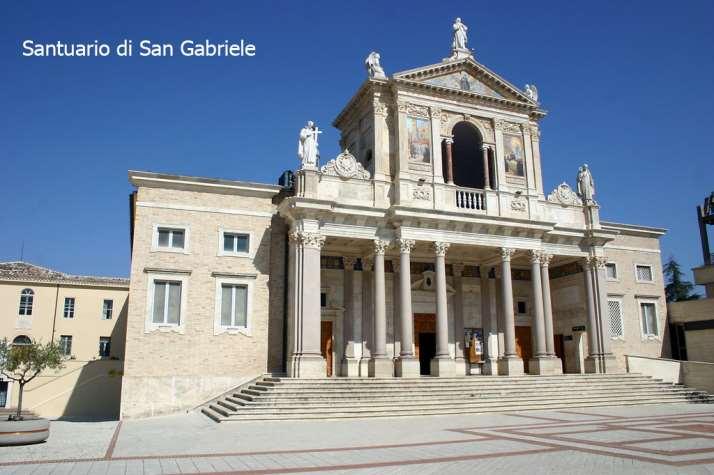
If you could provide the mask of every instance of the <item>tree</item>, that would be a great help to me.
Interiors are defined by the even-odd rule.
[[[691,282],[684,280],[684,275],[681,270],[679,265],[672,255],[669,259],[665,264],[663,270],[667,284],[665,288],[666,298],[667,302],[673,302],[699,299],[700,295],[694,292],[695,286]]]
[[[51,342],[44,344],[34,340],[28,344],[11,344],[5,339],[0,342],[0,374],[19,384],[17,411],[15,416],[9,416],[9,420],[22,420],[22,403],[24,386],[46,369],[59,369],[63,367],[63,357],[61,349],[57,343]]]

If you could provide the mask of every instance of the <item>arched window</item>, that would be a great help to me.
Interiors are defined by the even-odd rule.
[[[12,343],[14,345],[28,345],[32,343],[31,339],[26,335],[20,335],[16,337],[15,337]]]
[[[480,189],[485,188],[485,182],[483,156],[482,146],[483,142],[482,138],[477,128],[468,122],[459,122],[454,127],[452,131],[453,135],[453,178],[454,182],[457,186]]]
[[[34,296],[34,290],[27,288],[22,290],[20,300],[19,311],[19,315],[32,315],[33,304]]]

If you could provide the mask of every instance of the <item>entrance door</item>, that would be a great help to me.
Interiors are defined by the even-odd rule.
[[[561,359],[562,372],[565,373],[566,363],[564,349],[564,338],[563,334],[555,334],[554,337],[554,350],[557,357]]]
[[[321,352],[326,361],[326,377],[332,377],[333,373],[333,325],[331,321],[321,321]]]
[[[414,314],[414,330],[415,352],[420,362],[420,375],[430,375],[430,362],[436,353],[436,323],[434,314]]]
[[[526,326],[515,326],[516,352],[523,360],[525,373],[529,372],[529,361],[532,357],[531,327]]]
[[[10,384],[6,381],[0,381],[0,408],[4,408],[8,405],[7,402],[9,398],[8,389]]]

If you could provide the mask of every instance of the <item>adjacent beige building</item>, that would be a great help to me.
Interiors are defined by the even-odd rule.
[[[24,407],[42,416],[54,418],[108,419],[118,417],[125,335],[129,283],[128,279],[70,275],[24,262],[4,262],[0,267],[0,337],[17,344],[33,340],[44,342],[55,341],[61,345],[67,359],[63,369],[42,374],[25,387]],[[0,375],[0,407],[11,407],[17,404],[17,386]]]
[[[470,50],[461,48],[444,61],[386,76],[372,57],[367,79],[335,119],[343,152],[318,164],[309,139],[315,130],[310,123],[301,131],[301,163],[292,180],[285,176],[281,186],[133,171],[132,256],[124,380],[122,388],[122,417],[140,417],[188,410],[268,371],[295,377],[394,377],[544,374],[625,371],[625,354],[662,357],[666,313],[659,244],[664,229],[602,221],[589,167],[564,171],[565,176],[579,176],[573,186],[564,181],[549,192],[541,173],[548,160],[540,154],[540,121],[546,116],[533,85],[521,90],[477,61]]]

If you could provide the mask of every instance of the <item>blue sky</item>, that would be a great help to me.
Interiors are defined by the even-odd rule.
[[[676,6],[664,1],[439,2],[290,2],[178,1],[156,2],[3,2],[0,8],[1,113],[0,118],[0,260],[18,260],[23,241],[25,260],[77,274],[127,275],[129,267],[128,168],[274,183],[283,170],[296,167],[296,134],[308,118],[324,128],[320,155],[330,158],[338,153],[338,133],[329,124],[364,79],[363,59],[370,50],[379,50],[387,74],[436,62],[449,54],[451,20],[459,15],[470,28],[470,43],[478,60],[516,85],[536,83],[548,115],[542,122],[542,160],[548,190],[565,180],[573,184],[578,165],[588,163],[593,171],[603,219],[669,228],[662,244],[664,257],[674,254],[686,270],[702,262],[694,209],[713,188],[711,166],[714,57],[714,1],[681,1]],[[22,58],[20,42],[118,42],[124,39],[177,43],[185,39],[248,40],[258,47],[255,58]]]

